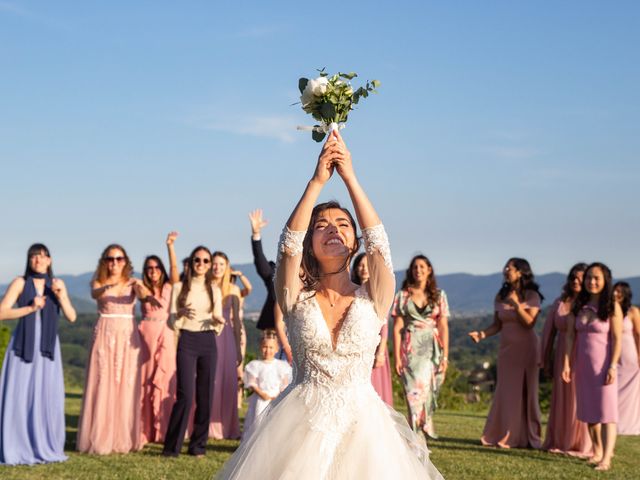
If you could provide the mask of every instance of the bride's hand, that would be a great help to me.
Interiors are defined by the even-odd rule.
[[[317,165],[312,180],[313,180],[323,185],[330,179],[334,171],[334,158],[338,149],[338,143],[336,139],[333,135],[329,135],[325,143],[319,156]]]
[[[333,163],[340,177],[345,181],[355,178],[355,173],[353,167],[351,155],[341,135],[338,130],[333,130],[330,136],[336,139],[337,145],[336,153],[333,158]]]

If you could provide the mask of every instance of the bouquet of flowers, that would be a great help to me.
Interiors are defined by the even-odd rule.
[[[330,76],[323,69],[319,71],[319,77],[314,79],[300,78],[298,85],[301,94],[300,98],[302,109],[321,123],[310,127],[298,127],[299,130],[310,130],[315,141],[320,142],[324,139],[325,135],[335,129],[343,129],[349,114],[363,97],[367,98],[370,93],[377,93],[377,88],[381,85],[378,80],[367,81],[365,87],[360,87],[354,91],[350,83],[357,75],[356,73],[340,73]]]

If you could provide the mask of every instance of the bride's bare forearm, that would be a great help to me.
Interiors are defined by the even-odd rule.
[[[312,178],[309,182],[302,196],[293,211],[287,222],[288,228],[293,231],[303,231],[307,230],[312,211],[322,189],[324,185]]]
[[[355,176],[344,180],[346,186],[353,204],[358,221],[362,229],[371,227],[380,224],[381,222],[373,206],[365,192]]]

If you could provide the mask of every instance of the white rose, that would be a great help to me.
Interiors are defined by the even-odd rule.
[[[328,84],[328,79],[325,77],[320,77],[309,82],[312,83],[312,91],[315,96],[321,96],[325,94],[327,90]]]

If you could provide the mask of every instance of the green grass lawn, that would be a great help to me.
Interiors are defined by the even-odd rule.
[[[580,460],[532,450],[513,449],[507,450],[482,447],[478,440],[484,423],[485,413],[448,411],[438,411],[435,420],[440,440],[431,442],[432,460],[447,479],[573,479],[606,478],[627,479],[640,478],[640,437],[619,437],[612,471],[604,473],[596,472]],[[74,449],[81,394],[79,390],[68,391],[66,401],[67,423],[67,452],[70,459],[65,463],[30,466],[10,467],[0,467],[0,479],[148,479],[152,480],[171,479],[211,479],[239,444],[235,441],[210,441],[206,457],[199,459],[185,454],[177,458],[168,459],[161,456],[161,446],[153,444],[136,453],[104,456],[78,454]]]

